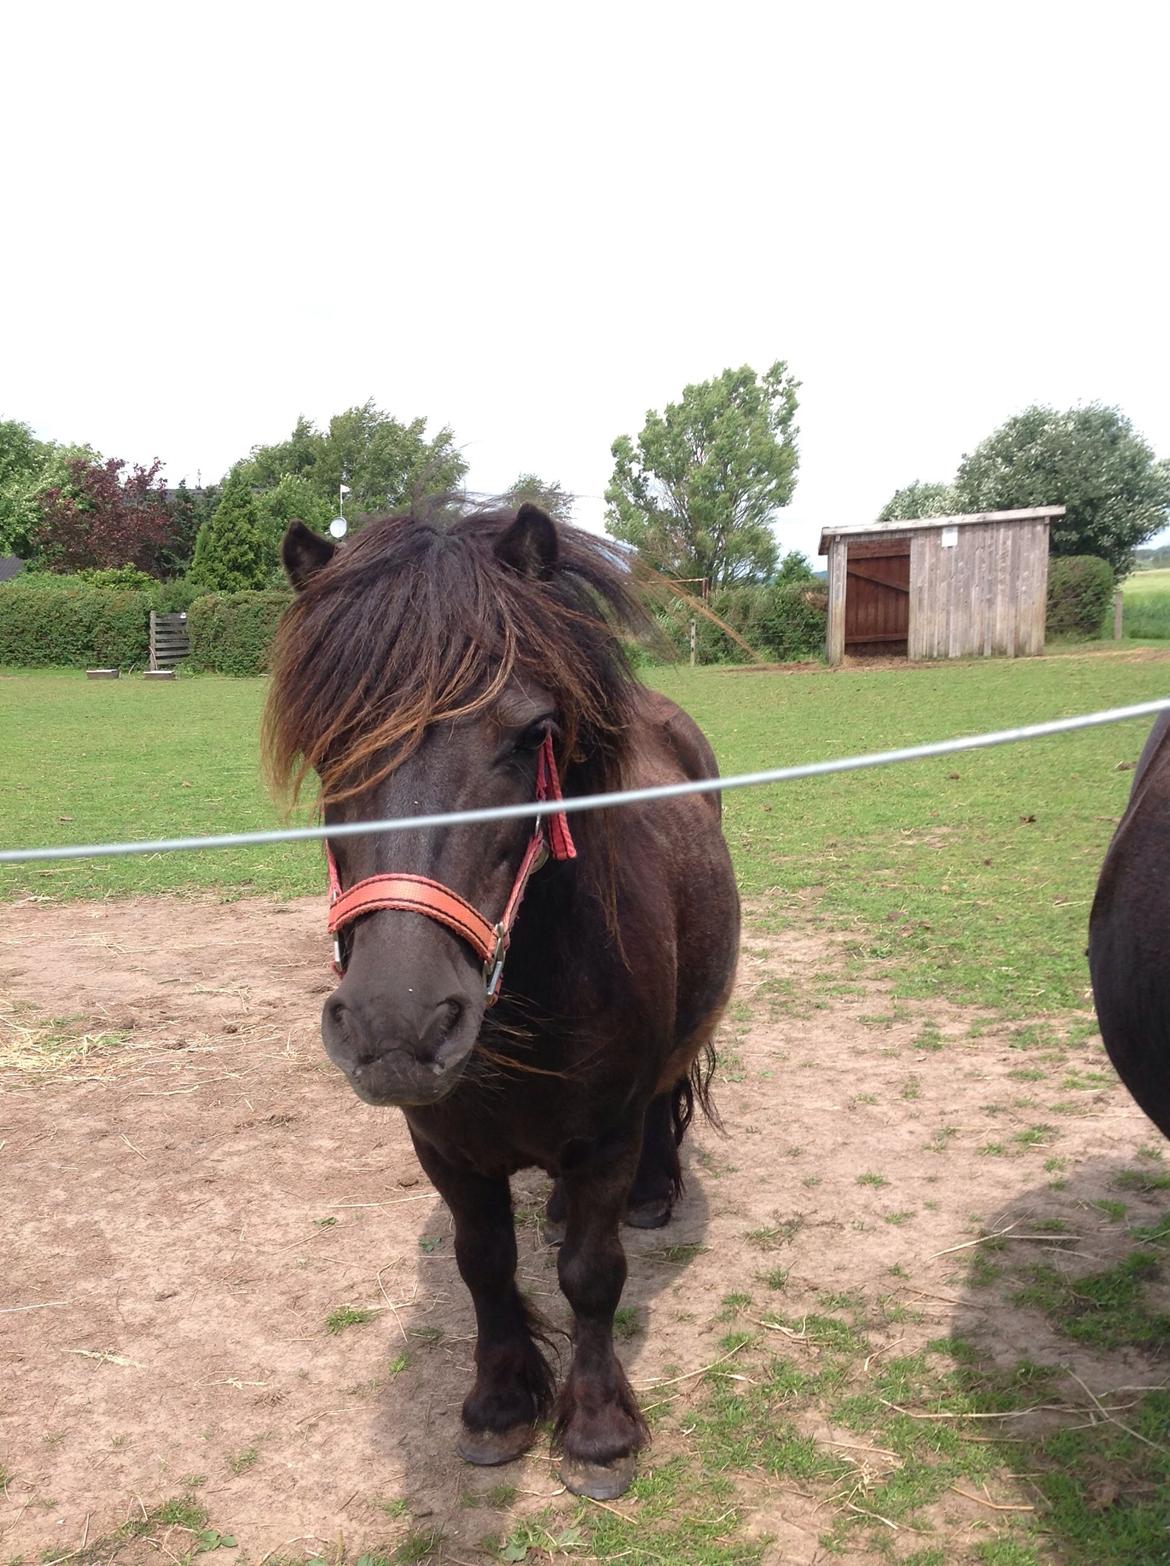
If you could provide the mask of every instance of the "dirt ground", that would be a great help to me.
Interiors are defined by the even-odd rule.
[[[0,1076],[0,1444],[0,1559],[58,1559],[190,1487],[248,1562],[395,1542],[412,1526],[441,1528],[447,1560],[481,1559],[481,1539],[561,1493],[555,1466],[544,1447],[506,1471],[472,1471],[453,1455],[460,1401],[469,1384],[472,1314],[454,1265],[448,1214],[419,1173],[400,1114],[363,1107],[322,1053],[316,1019],[330,981],[320,899],[284,903],[157,900],[0,907],[0,1031],[10,1068]],[[727,1135],[701,1125],[688,1143],[688,1193],[665,1234],[627,1233],[630,1302],[642,1328],[621,1349],[645,1403],[666,1383],[680,1399],[700,1390],[691,1373],[720,1358],[721,1304],[732,1290],[760,1293],[759,1274],[781,1262],[790,1270],[783,1309],[798,1316],[830,1290],[897,1296],[914,1316],[871,1334],[880,1349],[981,1332],[1008,1365],[1025,1353],[1071,1366],[1095,1391],[1165,1382],[1155,1366],[1039,1340],[1036,1314],[984,1322],[985,1305],[963,1283],[966,1247],[985,1225],[1027,1227],[1036,1212],[1062,1215],[1098,1259],[1118,1254],[1107,1217],[1091,1204],[1156,1135],[1112,1080],[1082,1017],[1074,1082],[1019,1080],[1029,1056],[1017,1030],[938,1003],[893,1006],[880,978],[847,975],[842,943],[810,909],[792,908],[788,931],[772,937],[749,922],[738,996],[724,1027],[718,1097]],[[815,1497],[765,1483],[747,1492],[746,1530],[769,1535],[768,1561],[819,1562],[825,1517]],[[554,1321],[565,1320],[537,1217],[546,1183],[534,1174],[516,1181],[523,1281]],[[946,1516],[954,1538],[989,1521],[979,1498],[956,1498]],[[326,1319],[344,1306],[376,1314],[332,1333]],[[502,1513],[490,1494],[503,1478],[518,1488]],[[646,1468],[671,1448],[669,1433],[641,1459]],[[1054,1147],[1065,1179],[1051,1187]]]

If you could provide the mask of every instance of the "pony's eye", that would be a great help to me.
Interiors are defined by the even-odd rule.
[[[552,720],[546,717],[531,725],[519,735],[515,743],[515,751],[523,753],[533,752],[539,749],[552,729]]]

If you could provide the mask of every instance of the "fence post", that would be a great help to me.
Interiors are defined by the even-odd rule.
[[[696,633],[697,623],[693,617],[690,621],[689,641],[690,649],[690,666],[695,668],[696,660],[696,655],[697,637]]]
[[[1114,608],[1113,637],[1115,641],[1121,641],[1123,633],[1123,620],[1124,596],[1121,589],[1116,589],[1114,597]]]

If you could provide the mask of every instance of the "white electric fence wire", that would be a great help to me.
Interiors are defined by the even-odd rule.
[[[682,796],[760,786],[946,756],[1151,716],[1170,710],[1170,697],[1042,723],[891,750],[722,777],[564,799],[388,819],[253,832],[91,844],[0,850],[0,864],[216,849],[261,847],[280,843],[332,839],[433,828],[473,825],[502,820],[527,819],[559,813],[576,813],[657,801]]]

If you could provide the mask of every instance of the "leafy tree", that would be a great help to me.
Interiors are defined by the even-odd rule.
[[[287,441],[255,448],[240,466],[251,488],[262,493],[276,488],[287,475],[301,478],[334,515],[341,483],[349,485],[352,515],[381,513],[406,508],[425,496],[452,492],[461,485],[467,464],[455,446],[453,432],[444,426],[432,439],[426,439],[426,419],[419,418],[405,424],[377,408],[372,400],[333,416],[326,431],[321,431],[302,415]]]
[[[175,488],[167,491],[167,503],[172,519],[172,534],[160,560],[163,574],[168,577],[177,577],[186,572],[190,567],[199,530],[215,509],[219,494],[219,486],[211,485],[193,489],[189,488],[184,480]]]
[[[213,513],[200,529],[196,542],[190,575],[201,585],[213,591],[228,592],[257,588],[263,585],[266,575],[264,542],[251,489],[242,470],[238,468],[225,481],[220,499]]]
[[[502,497],[504,504],[515,509],[526,501],[537,505],[555,521],[569,524],[573,518],[574,497],[555,481],[545,481],[535,474],[526,472],[520,474]]]
[[[89,568],[106,569],[129,565],[158,576],[161,559],[171,537],[173,525],[157,458],[148,469],[136,464],[128,470],[125,460],[75,457],[68,461],[66,481],[41,490],[36,497],[37,518],[28,537],[37,563],[53,572],[70,572]]]
[[[287,472],[273,487],[255,495],[256,509],[262,524],[270,523],[281,531],[292,520],[301,520],[316,531],[325,532],[328,524],[337,514],[338,497],[335,493],[330,500],[321,497],[308,479],[302,475]]]
[[[94,459],[95,454],[86,447],[69,447],[38,440],[27,425],[17,421],[0,421],[0,554],[12,553],[27,559],[32,553],[31,532],[39,520],[37,497],[42,490],[65,485],[69,479],[68,462],[74,459]]]
[[[44,465],[44,445],[35,438],[27,425],[14,421],[2,421],[0,425],[0,553],[28,554],[28,528],[36,516],[33,500]]]
[[[896,491],[879,513],[879,520],[911,520],[923,517],[954,515],[961,510],[954,486],[950,484],[916,481]]]
[[[329,522],[337,513],[337,495],[331,502],[321,497],[304,474],[288,472],[271,488],[254,496],[255,506],[264,548],[264,565],[266,576],[278,568],[280,540],[289,523],[298,519],[316,531],[324,532]],[[282,572],[279,579],[282,586],[285,580]]]
[[[285,474],[310,475],[317,462],[323,437],[310,420],[300,414],[288,439],[271,445],[254,447],[245,462],[253,489],[262,491],[274,487]]]
[[[792,551],[784,556],[774,574],[773,580],[777,583],[805,583],[815,580],[815,574],[808,558],[802,552]]]
[[[727,370],[710,381],[687,386],[679,403],[668,404],[663,414],[650,410],[636,443],[623,434],[611,447],[616,466],[606,492],[608,533],[629,544],[653,567],[680,577],[707,577],[714,586],[768,579],[776,566],[778,548],[770,525],[775,511],[789,502],[794,489],[798,458],[794,430],[798,384],[779,360],[760,376],[748,366]]]
[[[962,460],[955,485],[962,511],[1007,509],[1047,504],[1065,505],[1068,514],[1054,522],[1050,533],[1052,553],[1059,556],[1093,554],[1108,561],[1119,577],[1132,569],[1134,548],[1164,528],[1170,503],[1170,462],[1155,460],[1153,450],[1118,409],[1095,404],[1062,412],[1038,405],[1009,420]]]

